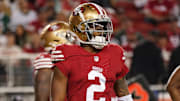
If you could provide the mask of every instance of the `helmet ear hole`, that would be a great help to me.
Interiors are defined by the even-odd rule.
[[[75,39],[71,34],[70,32],[67,32],[65,36],[66,39],[68,39],[68,41],[73,42],[75,41]]]

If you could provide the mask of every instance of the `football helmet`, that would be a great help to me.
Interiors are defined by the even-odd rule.
[[[71,31],[74,32],[75,35],[77,40],[81,43],[86,44],[90,44],[97,49],[101,49],[110,42],[111,35],[113,31],[112,21],[111,20],[107,15],[105,10],[100,6],[96,4],[92,3],[84,3],[82,4],[81,4],[73,10],[72,14],[70,15],[69,22]]]
[[[42,30],[40,34],[41,35],[41,39],[43,43],[44,48],[45,46],[45,51],[49,51],[56,46],[62,44],[71,44],[70,40],[68,39],[69,25],[68,23],[61,21],[56,21],[58,22],[53,22],[45,26]]]

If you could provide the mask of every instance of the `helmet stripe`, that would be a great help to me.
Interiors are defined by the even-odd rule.
[[[73,13],[78,13],[80,17],[84,22],[85,20],[84,15],[82,13],[82,8],[81,7],[87,3],[83,3],[85,4],[81,4],[73,10],[76,11]]]
[[[103,8],[100,6],[95,4],[99,11],[100,11],[100,15],[104,15]]]
[[[106,15],[106,11],[103,9],[102,8],[103,15]]]
[[[98,5],[91,3],[89,5],[95,8],[98,13],[98,14],[102,14],[102,13],[99,7],[98,6]]]

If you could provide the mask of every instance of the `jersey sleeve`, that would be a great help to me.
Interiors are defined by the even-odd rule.
[[[119,60],[117,62],[121,63],[119,64],[120,72],[118,72],[116,76],[117,78],[118,79],[124,77],[129,71],[129,70],[125,63],[126,57],[125,58],[125,53],[122,47],[118,46],[116,46],[117,51],[118,55],[117,54],[118,57],[116,58],[120,58],[116,60]]]
[[[54,65],[55,65],[55,68],[57,68],[67,77],[70,72],[70,65],[69,67],[70,63],[70,62],[65,59],[65,56],[69,55],[68,54],[68,52],[66,50],[67,47],[64,45],[61,45],[57,46],[54,50],[54,51],[58,51],[56,52],[61,51],[61,55],[63,55],[64,60],[62,61],[56,61]],[[69,63],[68,64],[68,62],[69,62]]]
[[[52,48],[51,55],[52,61],[55,62],[64,61],[65,60],[64,53],[65,55],[64,50],[64,48],[63,50],[64,45],[60,45],[56,46],[53,50]]]
[[[33,63],[34,69],[37,70],[42,69],[53,68],[54,66],[54,64],[52,63],[50,54],[46,53],[41,53],[40,55],[36,57]]]
[[[55,63],[55,68],[58,68],[67,78],[70,73],[70,69],[65,65],[67,64],[63,62],[66,62],[65,61],[61,62]]]

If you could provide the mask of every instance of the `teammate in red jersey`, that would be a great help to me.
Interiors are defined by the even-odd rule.
[[[67,37],[67,33],[69,29],[69,25],[67,23],[60,21],[56,22],[53,22],[46,26],[44,28],[41,33],[41,41],[43,42],[46,52],[42,53],[36,58],[34,62],[35,76],[35,101],[48,101],[50,96],[50,89],[52,77],[52,73],[54,68],[53,68],[54,66],[52,62],[52,59],[50,54],[52,49],[53,48],[57,45],[62,44],[70,44],[66,37]],[[63,60],[64,58],[63,53],[62,55],[60,50],[53,54],[57,54],[56,53],[60,54],[58,58],[59,60]]]
[[[126,73],[127,75],[128,69],[124,63],[125,59],[123,49],[117,45],[109,44],[111,35],[112,31],[113,33],[113,28],[111,20],[107,15],[104,9],[98,5],[93,3],[84,3],[75,8],[69,19],[71,31],[75,33],[71,33],[80,43],[80,45],[65,45],[57,46],[54,52],[61,51],[64,56],[65,60],[55,64],[56,68],[54,70],[54,75],[52,87],[52,101],[63,101],[67,95],[67,101],[132,101],[131,93],[129,95],[128,87],[125,78]]]
[[[173,101],[180,101],[180,66],[178,66],[173,72],[170,77],[167,83],[167,90],[169,93]]]

